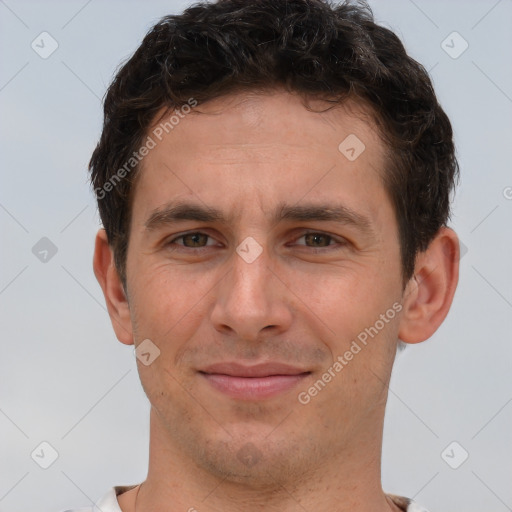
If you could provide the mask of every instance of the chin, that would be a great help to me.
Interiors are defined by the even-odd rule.
[[[194,452],[201,445],[200,453],[193,454],[197,463],[209,473],[225,481],[257,490],[266,490],[279,489],[290,484],[290,482],[301,480],[305,469],[304,464],[304,453],[298,451],[296,447],[302,445],[289,437],[277,436],[271,440],[268,436],[269,431],[267,428],[265,434],[251,438],[246,434],[242,437],[223,439],[214,439],[204,440],[195,444]]]

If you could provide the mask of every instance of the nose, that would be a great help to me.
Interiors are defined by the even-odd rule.
[[[211,320],[216,330],[224,334],[248,341],[254,341],[261,340],[262,336],[277,335],[287,330],[291,325],[293,314],[291,300],[293,295],[276,271],[270,267],[266,251],[264,250],[255,261],[248,263],[234,251],[231,270],[227,273],[218,285],[215,304],[211,314]]]

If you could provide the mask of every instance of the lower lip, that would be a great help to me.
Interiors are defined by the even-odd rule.
[[[303,380],[310,373],[304,373],[296,375],[276,375],[264,377],[240,377],[221,374],[214,374],[200,373],[210,384],[214,388],[233,398],[249,400],[269,398],[290,390]]]

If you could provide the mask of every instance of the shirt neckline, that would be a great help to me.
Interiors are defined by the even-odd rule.
[[[98,505],[98,507],[101,511],[101,503],[110,505],[112,512],[122,512],[117,497],[122,494],[136,487],[141,484],[135,484],[131,485],[122,485],[114,486]],[[402,496],[386,493],[387,496],[399,507],[405,512],[428,512],[424,509],[421,509],[417,504],[410,499]]]

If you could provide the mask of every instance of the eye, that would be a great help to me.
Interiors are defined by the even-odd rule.
[[[339,245],[346,245],[346,242],[341,239],[336,239],[332,236],[325,233],[319,232],[306,232],[300,237],[295,240],[296,242],[300,240],[304,239],[306,246],[315,249],[320,249],[327,248],[331,247],[337,243]],[[335,241],[335,244],[330,243]]]
[[[294,240],[297,245],[302,245],[310,249],[316,249],[320,251],[339,248],[348,244],[344,239],[335,237],[331,235],[321,232],[312,232],[304,232],[300,237]],[[176,237],[169,241],[166,245],[176,248],[205,250],[209,247],[216,246],[216,241],[209,235],[202,232],[189,232]],[[304,239],[304,243],[296,243]]]
[[[177,245],[181,247],[192,248],[196,248],[200,249],[209,245],[216,245],[214,244],[206,244],[207,240],[210,239],[214,242],[213,238],[206,234],[201,232],[190,232],[179,236],[169,241],[167,245]],[[175,242],[179,240],[183,240],[183,244]]]

